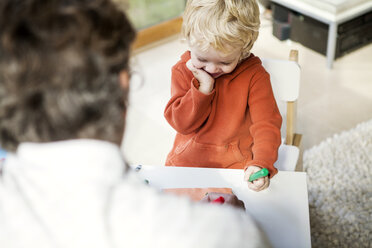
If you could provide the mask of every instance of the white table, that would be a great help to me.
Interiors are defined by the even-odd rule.
[[[219,169],[199,168],[177,167],[153,166],[143,166],[138,172],[141,177],[148,180],[150,185],[158,189],[169,188],[194,188],[217,187],[227,187],[232,188],[234,193],[244,202],[248,212],[262,227],[274,247],[292,248],[302,248],[311,247],[309,215],[307,186],[306,181],[306,173],[302,172],[294,172],[280,171],[277,175],[272,178],[269,188],[260,192],[256,192],[249,190],[246,184],[243,180],[243,171],[235,169]]]
[[[305,2],[297,0],[272,0],[272,2],[279,4],[287,8],[298,12],[302,14],[313,18],[328,25],[329,27],[328,31],[327,50],[326,54],[327,60],[327,64],[328,68],[332,68],[335,57],[336,44],[337,40],[337,31],[338,25],[354,18],[362,15],[372,10],[372,1],[368,1],[360,4],[347,10],[343,11],[339,13],[332,13],[315,6],[310,3]]]

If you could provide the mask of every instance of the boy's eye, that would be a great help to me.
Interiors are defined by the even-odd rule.
[[[207,60],[199,58],[197,59],[201,62],[207,62]]]
[[[233,62],[220,62],[220,64],[225,65],[229,65]]]

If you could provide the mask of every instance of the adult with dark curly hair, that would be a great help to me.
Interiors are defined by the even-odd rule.
[[[249,216],[243,211],[227,205],[219,206],[211,204],[193,203],[186,199],[160,193],[144,184],[128,168],[123,161],[119,147],[123,136],[128,88],[130,46],[135,36],[135,32],[124,14],[115,4],[108,0],[1,0],[0,5],[0,146],[8,152],[6,160],[0,162],[0,247],[154,247],[265,247],[267,241]]]

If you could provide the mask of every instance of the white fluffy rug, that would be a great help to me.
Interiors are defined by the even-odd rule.
[[[304,152],[304,168],[308,175],[308,183],[312,245],[314,248],[321,247],[372,247],[372,120],[360,124],[351,130],[334,136],[324,141],[320,144]]]

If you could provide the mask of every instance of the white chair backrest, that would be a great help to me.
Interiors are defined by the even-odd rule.
[[[262,63],[267,72],[269,73],[274,94],[276,99],[279,100],[288,102],[289,101],[296,101],[299,95],[300,81],[300,68],[298,63],[293,61],[287,60],[266,59],[262,59]]]
[[[295,61],[298,61],[298,52],[294,50],[290,53],[291,60],[262,59],[262,63],[267,72],[270,74],[270,78],[275,98],[278,104],[279,110],[284,118],[281,132],[284,134],[283,144],[279,147],[278,154],[278,159],[275,164],[275,165],[279,170],[294,171],[299,157],[299,149],[296,144],[301,142],[301,135],[296,133],[295,134],[296,118],[296,102],[299,96],[300,80],[300,69],[299,64]]]

